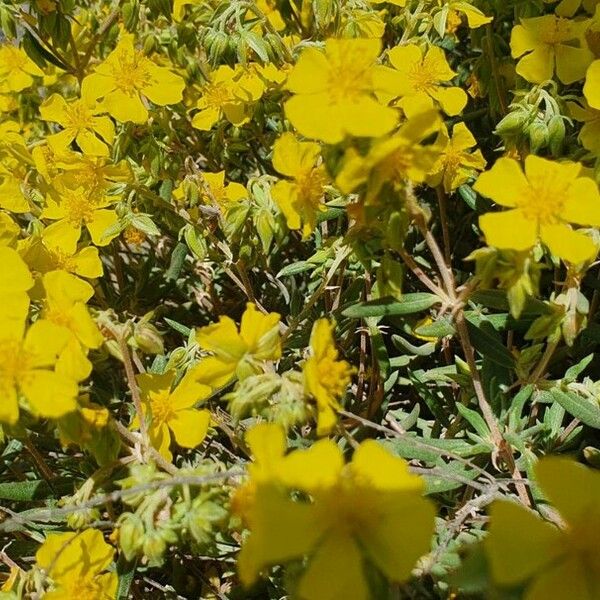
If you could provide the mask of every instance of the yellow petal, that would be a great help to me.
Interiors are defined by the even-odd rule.
[[[501,212],[487,213],[481,216],[479,220],[479,224],[489,245],[501,249],[525,250],[532,247],[536,243],[538,234],[537,227],[537,222],[529,218],[519,209]]]
[[[206,410],[184,409],[186,410],[176,411],[173,418],[169,419],[168,425],[174,435],[177,444],[185,448],[194,448],[201,444],[207,434],[211,419],[210,411]]]
[[[77,406],[76,400],[78,392],[78,385],[71,379],[52,371],[38,369],[29,371],[19,384],[22,392],[26,398],[33,414],[39,416],[49,418],[58,418],[75,410]]]
[[[584,95],[590,107],[597,109],[600,109],[600,60],[595,60],[589,67],[587,71],[585,84],[583,89]]]
[[[107,235],[108,230],[118,223],[118,217],[115,211],[102,209],[94,211],[92,219],[85,224],[90,234],[93,243],[98,246],[107,246],[114,238],[118,236],[118,232],[114,232]]]
[[[309,448],[305,450],[296,450],[286,457],[282,471],[282,480],[290,487],[312,493],[331,488],[339,481],[344,464],[343,455],[336,443],[331,440],[326,439],[317,441]]]
[[[539,45],[530,53],[525,56],[517,63],[516,72],[529,82],[536,83],[541,83],[552,78],[554,71],[554,52],[551,46],[543,45]]]
[[[513,159],[507,158],[499,158],[490,170],[481,174],[472,188],[482,195],[487,197],[504,206],[509,207],[515,207],[518,203],[520,199],[526,195],[529,189],[529,184],[518,162]]]
[[[593,260],[597,254],[598,249],[592,239],[582,233],[575,231],[565,224],[556,224],[554,225],[542,225],[540,232],[540,237],[554,255],[574,264],[579,264],[585,261]]]

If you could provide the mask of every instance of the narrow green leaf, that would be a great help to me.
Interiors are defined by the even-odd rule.
[[[404,295],[400,300],[386,298],[360,303],[352,306],[344,310],[342,314],[347,317],[354,318],[377,317],[392,315],[404,315],[416,313],[426,310],[435,304],[441,302],[438,296],[428,293],[412,293]]]
[[[481,322],[478,326],[471,318],[467,317],[466,321],[472,343],[476,350],[482,355],[502,366],[508,368],[514,368],[514,359],[512,355],[505,345],[500,341],[500,337],[493,327],[489,323]]]
[[[552,398],[562,406],[569,414],[578,419],[584,424],[600,430],[600,407],[597,402],[586,399],[570,391],[565,392],[557,388],[555,388],[550,391]]]

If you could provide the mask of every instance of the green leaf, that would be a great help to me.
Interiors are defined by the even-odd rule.
[[[578,419],[584,424],[600,430],[600,407],[597,402],[591,401],[569,391],[565,392],[557,388],[553,388],[550,392],[552,399],[560,404],[569,414]]]
[[[486,357],[490,360],[506,368],[514,368],[514,359],[512,355],[505,345],[500,341],[500,337],[497,331],[493,328],[491,324],[484,321],[477,325],[472,317],[467,317],[466,321],[472,343],[476,350],[482,355]]]
[[[179,276],[183,267],[188,250],[188,248],[186,244],[180,242],[175,247],[171,255],[170,265],[165,274],[165,278],[168,280],[176,280]]]
[[[392,315],[404,315],[416,313],[426,310],[435,304],[442,302],[437,295],[428,293],[410,293],[404,295],[400,300],[390,299],[380,299],[372,301],[364,302],[354,305],[344,310],[342,314],[347,317],[354,318],[377,317]]]
[[[457,407],[458,411],[464,419],[468,421],[469,423],[480,436],[485,439],[490,438],[490,431],[482,416],[477,412],[468,408],[458,402]]]
[[[282,268],[277,274],[278,279],[282,277],[290,276],[304,272],[316,268],[315,264],[308,261],[298,261]]]

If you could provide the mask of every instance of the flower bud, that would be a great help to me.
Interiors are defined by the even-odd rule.
[[[526,132],[530,142],[530,149],[531,153],[535,154],[548,145],[549,138],[548,127],[543,121],[536,120],[527,128]]]
[[[135,325],[133,336],[136,345],[141,351],[147,354],[164,354],[164,345],[161,335],[155,326],[147,322],[140,322]]]

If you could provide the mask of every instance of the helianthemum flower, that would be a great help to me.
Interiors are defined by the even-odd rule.
[[[275,425],[262,425],[249,432],[247,441],[257,462],[253,465],[248,488],[242,490],[241,514],[250,532],[239,556],[238,565],[241,581],[247,585],[254,583],[261,572],[274,565],[306,560],[297,582],[296,595],[303,600],[340,599],[366,600],[371,597],[365,570],[367,561],[391,581],[407,581],[418,558],[429,550],[435,512],[433,505],[422,497],[424,482],[420,477],[410,474],[405,460],[391,454],[373,440],[364,441],[355,451],[351,463],[345,464],[341,449],[331,440],[320,440],[307,450],[296,450],[285,456],[285,438],[283,430]]]
[[[24,50],[10,44],[5,44],[0,47],[0,93],[19,92],[33,85],[34,81],[33,77],[42,77],[44,73],[29,57]]]
[[[562,83],[569,84],[584,78],[587,67],[593,59],[593,55],[582,40],[587,26],[586,21],[575,21],[551,15],[545,15],[528,19],[522,19],[520,24],[513,28],[511,38],[511,49],[513,58],[520,58],[516,68],[517,73],[530,82],[541,83],[552,78],[555,72]]]
[[[254,105],[261,97],[264,91],[265,87],[261,79],[254,73],[246,69],[239,68],[233,69],[226,65],[221,65],[211,74],[208,82],[201,87],[201,95],[196,106],[199,110],[193,115],[192,126],[203,131],[209,131],[218,121],[224,117],[235,126],[240,126],[248,122],[251,118]]]
[[[141,390],[144,415],[149,421],[149,434],[151,443],[167,461],[172,459],[170,448],[172,434],[179,445],[185,448],[193,448],[199,445],[204,439],[207,433],[210,422],[210,411],[203,409],[196,409],[195,404],[204,399],[211,393],[211,387],[196,382],[192,377],[187,376],[173,389],[176,374],[173,370],[161,375],[148,373],[139,375],[137,379]],[[139,427],[136,419],[132,425]]]
[[[339,401],[351,380],[352,368],[346,361],[338,359],[338,353],[333,336],[333,325],[326,319],[319,319],[313,327],[310,342],[310,355],[303,367],[305,390],[316,400],[317,416],[317,435],[326,435],[332,430],[337,420],[336,410],[341,408]]]
[[[515,159],[500,158],[491,169],[480,176],[474,187],[476,191],[511,209],[504,212],[488,213],[480,217],[480,226],[489,244],[501,249],[525,250],[531,247],[539,240],[546,244],[553,254],[570,262],[577,263],[593,259],[597,251],[595,244],[588,236],[573,230],[569,223],[591,226],[600,226],[600,196],[597,185],[592,179],[580,176],[582,164],[569,162],[561,163],[529,155],[525,162],[525,173]]]
[[[62,131],[51,135],[46,138],[48,142],[57,153],[63,150],[75,141],[84,154],[97,155],[108,155],[109,150],[107,145],[113,144],[114,136],[114,125],[109,117],[100,115],[105,110],[81,98],[68,104],[63,97],[58,94],[53,94],[40,107],[40,113],[43,120],[56,122],[63,127]]]
[[[539,518],[536,514],[516,503],[506,500],[495,500],[490,509],[490,531],[484,545],[489,562],[494,583],[511,588],[518,586],[525,587],[524,600],[562,600],[567,598],[581,600],[593,600],[600,597],[600,551],[598,545],[600,530],[600,475],[597,471],[561,457],[548,457],[541,460],[534,468],[536,479],[542,491],[559,512],[565,526],[560,528]]]
[[[235,375],[241,378],[260,372],[260,363],[264,361],[271,361],[278,360],[281,356],[281,342],[279,330],[280,315],[277,313],[261,314],[253,303],[249,303],[242,317],[239,330],[234,320],[226,316],[221,316],[218,322],[199,329],[196,335],[197,342],[203,349],[212,352],[214,356],[201,360],[197,368],[199,373],[206,377],[209,372],[214,372],[216,377],[221,381],[227,381]]]
[[[410,44],[392,48],[388,53],[389,59],[394,68],[378,66],[375,71],[374,80],[378,90],[395,97],[400,97],[399,105],[409,117],[428,108],[432,108],[433,100],[437,102],[445,113],[449,115],[457,115],[462,111],[467,102],[467,95],[461,88],[447,85],[456,75],[449,65],[442,49],[436,46],[431,46],[424,53],[418,45]]]
[[[427,178],[427,183],[433,187],[443,185],[445,192],[449,193],[465,183],[478,172],[485,168],[486,162],[480,150],[472,150],[477,144],[475,138],[464,123],[457,123],[453,128],[451,138],[445,126],[440,132],[436,145],[440,148],[441,153]]]
[[[374,96],[373,68],[380,52],[381,42],[375,39],[327,39],[324,51],[313,47],[304,49],[288,78],[286,86],[294,95],[285,104],[285,114],[297,131],[304,136],[333,144],[340,142],[348,135],[362,137],[374,137],[383,135],[393,129],[398,119],[396,111],[379,103]]]
[[[113,560],[114,549],[105,542],[100,531],[93,529],[87,529],[80,532],[50,533],[36,554],[36,564],[46,572],[52,583],[49,591],[44,594],[46,600],[114,600],[118,585],[118,575],[114,572],[106,572]]]
[[[157,65],[134,47],[133,34],[123,34],[117,46],[101,64],[96,67],[94,72],[85,78],[82,85],[82,97],[88,101],[102,99],[102,105],[106,112],[121,122],[145,123],[148,118],[148,110],[143,98],[161,106],[180,103],[185,83],[183,79],[166,68]]]
[[[287,224],[290,229],[302,229],[303,236],[308,236],[315,228],[318,211],[324,211],[325,207],[323,203],[324,187],[329,180],[326,170],[320,159],[320,146],[316,143],[298,141],[292,133],[284,133],[274,144],[272,163],[275,169],[290,179],[278,181],[272,188],[272,195],[286,218]]]

